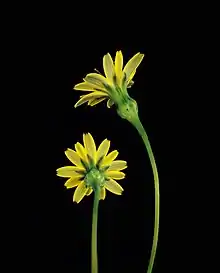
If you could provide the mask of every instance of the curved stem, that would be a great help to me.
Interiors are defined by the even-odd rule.
[[[154,179],[155,197],[155,210],[154,229],[153,242],[151,252],[147,273],[151,273],[153,268],[156,253],[158,240],[159,226],[159,219],[160,201],[159,184],[159,180],[156,163],[155,160],[148,137],[142,124],[138,116],[132,123],[138,131],[142,138],[148,153],[153,172]]]
[[[91,249],[91,273],[98,273],[98,264],[97,245],[97,233],[98,215],[98,208],[99,202],[100,190],[97,186],[97,188],[94,192],[94,200],[93,207],[92,226],[92,230]]]

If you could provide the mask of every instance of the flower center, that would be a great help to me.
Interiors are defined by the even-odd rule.
[[[103,187],[105,182],[105,178],[104,173],[99,171],[96,167],[93,167],[86,175],[84,180],[86,184],[88,187],[92,187],[94,191],[98,188],[101,187]]]

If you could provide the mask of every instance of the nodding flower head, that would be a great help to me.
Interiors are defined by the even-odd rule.
[[[123,56],[121,51],[117,51],[114,62],[110,54],[108,52],[103,58],[103,65],[105,77],[99,73],[90,73],[86,75],[83,82],[75,85],[73,89],[85,92],[87,91],[91,93],[89,93],[81,96],[77,103],[74,105],[77,107],[85,103],[88,103],[88,105],[93,106],[107,99],[107,107],[110,108],[114,103],[118,109],[120,104],[124,102],[128,98],[127,88],[129,88],[134,84],[133,79],[137,68],[140,64],[145,54],[138,53],[133,56],[127,63],[123,69]]]

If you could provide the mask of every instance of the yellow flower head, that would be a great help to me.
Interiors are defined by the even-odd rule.
[[[117,50],[114,63],[111,56],[108,52],[103,58],[103,65],[105,76],[97,73],[90,73],[86,75],[83,82],[76,85],[74,87],[75,90],[85,91],[89,91],[91,93],[84,95],[80,96],[80,100],[75,104],[75,107],[82,105],[84,103],[88,102],[88,105],[93,106],[106,99],[108,99],[107,103],[107,107],[110,108],[115,103],[117,108],[122,101],[124,101],[128,95],[127,92],[127,88],[131,87],[134,83],[132,80],[136,72],[137,68],[141,62],[145,54],[138,53],[131,58],[128,62],[123,69],[123,56],[121,51],[118,51]]]
[[[68,178],[65,184],[67,189],[72,188],[77,186],[73,196],[73,201],[79,203],[85,195],[89,195],[95,190],[99,187],[100,189],[100,199],[104,200],[106,195],[106,189],[110,191],[115,194],[120,195],[122,194],[123,188],[114,180],[119,180],[124,178],[125,174],[120,170],[127,168],[127,162],[120,160],[115,160],[118,155],[118,151],[116,149],[108,154],[110,146],[110,141],[106,139],[101,143],[96,151],[96,146],[92,136],[89,132],[88,134],[83,134],[83,140],[84,146],[78,142],[75,145],[75,151],[71,149],[67,149],[65,153],[67,157],[75,166],[67,166],[57,169],[57,176]]]

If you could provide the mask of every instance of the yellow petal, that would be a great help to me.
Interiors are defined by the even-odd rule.
[[[75,108],[81,105],[86,102],[91,100],[92,99],[96,99],[102,97],[106,97],[104,98],[108,97],[108,94],[101,91],[94,91],[96,92],[92,92],[89,94],[81,96],[80,100],[74,105]]]
[[[95,73],[90,73],[88,74],[87,74],[84,80],[89,83],[90,83],[98,87],[105,88],[105,85],[109,84],[108,83],[107,79],[102,75]]]
[[[141,62],[144,56],[144,54],[138,53],[132,57],[128,62],[124,68],[124,70],[122,70],[126,73],[126,77],[127,81],[130,81],[131,79],[131,75],[132,77],[135,75],[131,73],[136,73],[133,71],[135,71]]]
[[[117,171],[109,171],[109,170],[104,173],[109,177],[113,179],[119,180],[124,179],[125,175],[123,172]]]
[[[86,194],[88,189],[86,186],[85,182],[83,181],[81,182],[80,183],[76,189],[73,196],[73,202],[79,203],[83,198]]]
[[[102,186],[100,193],[100,200],[104,200],[106,196],[106,189],[103,187]]]
[[[108,170],[109,171],[119,171],[124,169],[127,168],[127,162],[122,160],[116,160],[115,162],[114,160]]]
[[[79,180],[81,179],[74,177],[70,177],[72,178],[68,179],[64,185],[67,189],[75,187],[79,185],[81,181]]]
[[[122,76],[123,59],[123,56],[121,51],[117,51],[116,53],[115,60],[115,69],[116,77],[121,80]]]
[[[81,143],[77,142],[75,145],[76,152],[77,152],[80,157],[84,162],[88,163],[87,153],[86,150]]]
[[[83,134],[83,139],[84,145],[86,149],[89,156],[95,161],[96,153],[96,147],[95,142],[91,134],[89,133],[87,134]]]
[[[124,189],[115,181],[112,179],[111,179],[105,182],[105,188],[111,192],[118,195],[121,195]]]
[[[83,172],[85,170],[82,168],[80,168],[72,166],[67,166],[59,168],[55,171],[57,171],[57,176],[64,177],[81,177],[84,175],[79,172]]]
[[[78,167],[83,168],[84,168],[81,162],[80,156],[73,150],[68,148],[65,152],[65,154],[70,161]]]
[[[101,164],[101,166],[105,166],[108,165],[110,166],[112,162],[118,155],[119,154],[117,150],[115,150],[113,151],[106,156],[103,160]]]
[[[128,80],[127,78],[127,85],[129,85],[129,84],[132,80],[136,72],[136,68],[131,74],[129,78]]]
[[[88,197],[93,191],[93,189],[92,188],[88,188],[86,194]]]
[[[110,146],[110,141],[106,139],[100,144],[100,145],[97,151],[97,162],[101,159],[99,158],[104,158],[107,154],[109,150]]]
[[[99,103],[106,99],[106,97],[102,98],[104,97],[100,98],[91,99],[88,103],[89,106],[94,106]]]
[[[75,90],[86,91],[105,91],[104,87],[103,90],[101,87],[97,88],[97,86],[87,82],[81,82],[83,83],[76,84],[73,89]]]
[[[111,108],[111,106],[115,103],[110,99],[108,99],[107,103],[107,107],[110,108]]]
[[[105,56],[104,54],[103,61],[103,66],[105,74],[108,79],[112,80],[113,76],[115,73],[115,71],[113,61],[111,56],[108,52]]]

